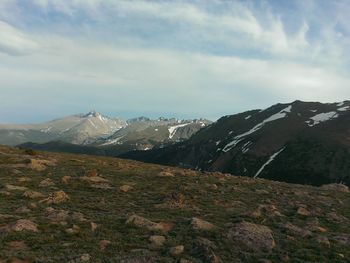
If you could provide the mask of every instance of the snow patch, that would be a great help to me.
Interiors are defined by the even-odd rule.
[[[344,100],[343,102],[339,102],[337,105],[338,107],[342,107],[345,103]]]
[[[268,161],[264,164],[263,165],[257,172],[254,176],[253,178],[257,178],[260,173],[264,170],[264,168],[272,162],[285,148],[284,146],[282,149],[275,153],[271,156],[270,157]]]
[[[111,139],[106,142],[100,145],[103,146],[116,144],[120,144],[119,141],[124,137],[126,136],[124,135],[119,137],[118,137],[114,139]]]
[[[321,113],[314,116],[310,118],[311,119],[305,122],[311,127],[316,125],[320,123],[328,121],[338,117],[339,116],[337,112],[333,111],[331,112],[325,113]]]
[[[274,121],[279,119],[284,118],[287,116],[287,113],[290,113],[292,109],[292,105],[289,105],[288,107],[275,114],[271,115],[270,117],[266,119],[262,122],[258,124],[248,131],[239,135],[235,136],[232,141],[225,146],[223,150],[225,152],[229,151],[230,150],[238,144],[242,139],[242,138],[247,136],[257,131],[263,127],[266,123]]]
[[[172,139],[176,132],[178,128],[180,128],[188,125],[191,123],[184,123],[186,124],[181,124],[169,127],[168,129],[169,133],[169,139]]]
[[[249,148],[253,143],[250,141],[246,142],[242,147],[242,153],[244,154],[250,150]]]
[[[345,107],[338,108],[337,111],[347,111],[349,108],[349,106],[345,106]]]
[[[247,119],[251,118],[251,115],[247,115],[249,116],[245,117],[245,120],[249,120]]]

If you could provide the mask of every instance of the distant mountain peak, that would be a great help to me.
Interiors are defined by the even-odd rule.
[[[81,117],[87,118],[90,117],[98,117],[103,115],[95,110],[91,110],[91,111]]]

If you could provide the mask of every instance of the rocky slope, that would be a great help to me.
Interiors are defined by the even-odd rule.
[[[0,146],[0,262],[120,262],[125,263],[146,262],[179,263],[259,262],[350,262],[350,191],[345,185],[331,185],[316,187],[275,182],[258,178],[238,177],[220,173],[199,172],[112,158],[66,154],[36,152]]]
[[[187,141],[168,147],[145,152],[134,152],[125,154],[121,157],[150,162],[210,171],[217,171],[253,177],[260,177],[289,182],[317,185],[334,182],[343,182],[350,185],[350,176],[348,172],[350,168],[350,101],[328,104],[296,101],[288,104],[276,104],[265,110],[253,110],[234,115],[223,117],[213,124],[201,130]]]
[[[115,118],[111,118],[104,116],[97,112],[92,111],[86,114],[79,114],[70,116],[39,124],[17,125],[12,125],[0,124],[0,143],[8,145],[16,145],[27,142],[44,143],[55,140],[59,140],[75,144],[85,144],[95,140],[98,138],[109,136],[126,125],[125,121]]]
[[[187,139],[204,127],[205,127],[211,123],[210,121],[202,119],[196,120],[182,120],[161,118],[154,120],[144,117],[133,119],[127,121],[125,126],[111,135],[106,137],[102,137],[88,143],[86,142],[82,145],[74,145],[66,142],[58,141],[53,141],[42,143],[35,143],[31,142],[22,144],[19,146],[23,147],[41,150],[52,151],[90,154],[112,156],[116,156],[131,151],[139,150],[143,151],[155,148],[161,148]]]

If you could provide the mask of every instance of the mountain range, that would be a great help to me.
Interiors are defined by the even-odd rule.
[[[194,120],[182,120],[161,118],[154,120],[144,117],[123,121],[119,120],[119,125],[109,136],[102,133],[94,138],[90,137],[79,141],[83,144],[73,144],[68,140],[64,141],[48,140],[44,143],[39,142],[22,144],[23,147],[42,150],[114,156],[146,162],[188,168],[196,170],[227,173],[257,178],[258,177],[294,183],[317,185],[329,183],[342,183],[350,185],[350,176],[348,172],[350,168],[350,101],[327,103],[295,101],[291,103],[277,104],[265,109],[251,110],[237,114],[225,116],[213,123],[204,119]]]
[[[147,150],[156,147],[163,147],[167,145],[187,139],[202,128],[210,124],[211,121],[203,119],[181,120],[173,118],[160,118],[153,120],[146,117],[141,117],[130,119],[125,121],[119,118],[111,118],[94,111],[84,114],[76,114],[40,124],[17,125],[7,124],[0,124],[0,144],[8,145],[12,146],[17,145],[23,145],[47,149],[59,149],[65,151],[72,151],[78,153],[84,153],[110,155],[117,155],[126,152],[136,150]]]
[[[184,167],[198,170],[217,171],[251,177],[259,177],[295,183],[319,185],[332,182],[344,183],[350,185],[350,129],[350,101],[324,104],[316,102],[308,102],[297,101],[287,104],[277,104],[263,110],[253,110],[220,118],[218,121],[202,129],[188,140],[165,148],[142,152],[129,152],[120,157],[155,163]]]

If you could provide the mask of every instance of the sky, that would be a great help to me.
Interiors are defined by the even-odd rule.
[[[221,116],[297,100],[329,102],[342,101],[350,98],[350,25],[348,17],[350,6],[349,0],[242,1],[216,0],[127,1],[117,0],[0,0],[0,123],[27,123],[40,122],[67,115],[87,112],[94,109],[106,115],[127,119],[135,116],[193,118],[203,117],[214,120]]]

